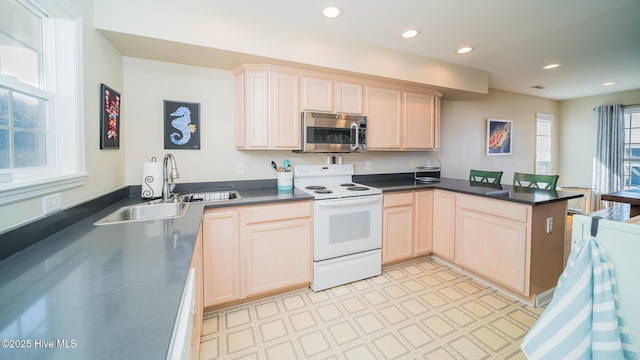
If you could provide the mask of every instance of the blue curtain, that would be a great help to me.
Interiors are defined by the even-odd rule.
[[[595,115],[595,137],[594,141],[593,174],[592,183],[594,191],[599,194],[607,193],[620,190],[623,188],[624,171],[623,167],[624,149],[624,109],[622,104],[599,106],[594,109]]]

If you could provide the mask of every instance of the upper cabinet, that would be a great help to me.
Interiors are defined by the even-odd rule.
[[[369,150],[405,150],[409,151],[438,149],[440,137],[440,92],[349,77],[270,65],[242,65],[232,71],[235,76],[236,144],[237,149],[274,150],[293,150],[301,148],[301,111],[332,112],[367,116],[367,145]]]
[[[302,84],[302,111],[332,112],[362,115],[363,111],[363,85],[361,84],[339,81],[335,81],[327,78],[303,77]]]
[[[409,90],[398,87],[388,87],[366,86],[367,142],[368,150],[430,150],[439,148],[440,136],[440,94],[432,91]]]
[[[243,67],[235,70],[236,147],[242,149],[280,149],[291,150],[300,148],[300,112],[299,101],[300,77],[294,73],[280,72],[264,67]]]

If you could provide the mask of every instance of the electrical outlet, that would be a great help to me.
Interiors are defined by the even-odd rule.
[[[411,169],[415,169],[417,165],[417,161],[416,160],[412,160],[411,165]]]
[[[553,229],[553,218],[551,217],[549,218],[547,218],[546,228],[546,232],[549,233],[551,233]]]
[[[371,170],[371,161],[365,161],[365,170]]]
[[[61,207],[61,194],[59,193],[55,193],[57,194],[54,194],[43,197],[43,211],[44,215],[46,215],[55,211],[59,210]]]
[[[243,176],[245,172],[244,168],[244,164],[242,163],[237,163],[236,166],[236,175],[241,176]]]

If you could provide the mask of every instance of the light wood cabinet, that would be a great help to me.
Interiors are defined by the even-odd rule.
[[[414,195],[414,243],[413,254],[418,256],[431,253],[433,249],[432,245],[433,229],[433,217],[434,209],[433,204],[434,194],[433,190],[427,190],[425,191],[416,191]]]
[[[277,290],[310,283],[312,262],[311,247],[313,233],[311,217],[312,207],[311,202],[301,202],[297,203],[255,206],[247,207],[246,226],[246,288],[247,296],[252,296],[272,292]]]
[[[234,70],[235,78],[236,148],[252,150],[285,149],[291,150],[300,148],[300,118],[299,95],[300,81],[298,75],[285,72],[279,72],[263,67],[241,67]]]
[[[459,264],[477,273],[528,296],[527,283],[528,274],[527,261],[527,246],[530,242],[530,206],[473,196],[458,195],[458,211],[456,221],[456,259]]]
[[[338,113],[355,114],[359,115],[363,113],[363,85],[358,83],[353,83],[341,81],[334,81],[328,78],[323,78],[303,77],[302,104],[302,109],[306,111],[334,112]]]
[[[452,192],[435,189],[434,191],[433,206],[434,211],[433,216],[433,253],[454,262],[455,248],[455,233],[456,211],[456,194]]]
[[[383,232],[382,255],[382,263],[387,264],[410,258],[413,254],[413,234],[414,230],[413,225],[414,221],[413,196],[413,192],[396,193],[384,194],[383,199]]]
[[[436,115],[436,110],[438,97],[431,93],[423,93],[403,91],[403,133],[404,135],[403,148],[409,150],[413,150],[434,149],[439,147],[439,131],[435,131],[440,127],[435,124],[441,120]]]
[[[231,71],[235,77],[236,148],[246,150],[295,150],[301,147],[301,125],[300,112],[305,111],[330,112],[367,116],[367,146],[369,150],[409,151],[438,149],[440,145],[440,92],[390,83],[272,65],[241,65]]]
[[[312,255],[311,251],[313,230],[312,225],[312,201],[298,201],[285,203],[205,210],[202,223],[203,232],[204,308],[234,302],[253,296],[273,293],[298,286],[303,286],[311,282]]]
[[[564,267],[564,244],[566,211],[567,205],[566,201],[552,202],[534,206],[463,194],[457,196],[456,239],[456,260],[461,266],[474,272],[512,292],[516,296],[524,296],[523,300],[532,303],[539,303],[539,296],[550,296]],[[554,226],[549,230],[546,225],[550,218]]]
[[[367,86],[365,91],[366,95],[366,103],[365,112],[367,116],[367,146],[368,150],[394,150],[402,148],[402,93],[400,89],[394,88],[387,88]]]
[[[424,190],[383,194],[383,232],[382,259],[383,265],[394,263],[414,257],[431,253],[432,223],[433,190]]]
[[[308,111],[333,112],[333,81],[328,79],[324,79],[309,77],[303,77],[302,106],[303,110]]]
[[[367,136],[368,150],[429,150],[439,148],[440,133],[439,93],[431,92],[408,91],[401,88],[367,86],[366,94]]]
[[[195,360],[199,359],[199,355],[203,320],[203,292],[204,288],[203,275],[203,260],[202,243],[203,235],[202,224],[197,232],[197,238],[189,268],[192,268],[196,270],[195,288],[195,306],[194,304],[195,312],[192,314],[193,318],[193,325],[191,343],[191,359]]]
[[[240,299],[244,295],[241,291],[241,279],[244,274],[241,264],[240,250],[241,246],[240,229],[240,210],[236,208],[208,211],[204,213],[202,222],[203,232],[204,308]]]

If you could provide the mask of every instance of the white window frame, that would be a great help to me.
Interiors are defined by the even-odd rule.
[[[554,115],[552,114],[536,113],[536,137],[535,160],[535,174],[549,175],[553,173],[553,137]],[[539,134],[538,135],[539,126],[544,122],[548,123],[549,129],[548,149],[542,149],[542,151],[549,151],[549,162],[538,161],[538,152],[541,151],[540,147],[541,145],[538,140]],[[539,163],[547,165],[548,172],[538,172],[538,165]]]
[[[88,176],[85,165],[83,63],[83,40],[82,35],[83,27],[81,15],[67,0],[19,0],[22,4],[46,15],[44,23],[46,37],[44,41],[45,51],[45,86],[48,93],[53,94],[53,98],[49,97],[49,104],[46,127],[54,144],[53,149],[47,151],[47,162],[52,165],[52,170],[43,168],[32,177],[0,184],[0,206],[84,185]],[[26,85],[12,78],[0,76],[0,84],[19,90],[24,90]],[[0,175],[12,172],[11,168],[7,171],[0,169]]]
[[[629,145],[633,139],[633,144],[637,144],[640,139],[636,138],[629,139],[626,135],[631,133],[625,123],[625,137],[624,141],[625,145],[625,149],[623,161],[624,172],[623,187],[625,189],[634,188],[638,188],[638,185],[630,185],[631,171],[633,171],[631,167],[638,164],[640,157],[626,156],[626,150]],[[632,113],[636,114],[640,112],[640,105],[635,105],[631,106],[624,106],[624,116],[630,115]]]

